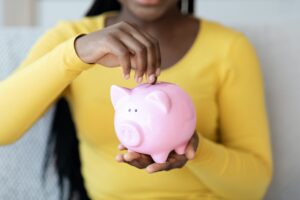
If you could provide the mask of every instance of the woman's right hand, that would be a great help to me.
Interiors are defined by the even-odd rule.
[[[141,83],[144,75],[148,78],[148,83],[154,83],[160,72],[161,57],[160,52],[159,44],[157,40],[148,34],[140,30],[136,27],[126,22],[121,22],[103,29],[83,36],[76,39],[75,46],[76,51],[81,60],[87,63],[95,63],[110,67],[115,67],[120,65],[123,69],[124,78],[129,80],[131,68],[135,70],[135,78],[136,82]]]

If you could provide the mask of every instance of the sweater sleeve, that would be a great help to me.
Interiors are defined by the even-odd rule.
[[[67,90],[67,86],[83,71],[91,67],[92,65],[87,64],[80,60],[76,53],[74,45],[76,34],[69,23],[63,22],[51,29],[36,43],[29,53],[27,57],[19,67],[7,78],[0,82],[0,120],[1,124],[0,129],[0,145],[4,145],[12,143],[19,139],[47,110],[53,104],[55,100]]]
[[[219,112],[219,117],[218,121],[219,127],[220,142],[218,143],[211,141],[203,136],[199,132],[200,138],[199,148],[194,159],[187,164],[187,167],[209,188],[221,197],[225,199],[234,199],[238,200],[243,199],[262,199],[270,182],[272,174],[272,159],[270,147],[268,122],[264,99],[263,82],[259,64],[253,48],[245,36],[239,34],[235,39],[225,60],[220,63],[220,82],[217,100]]]

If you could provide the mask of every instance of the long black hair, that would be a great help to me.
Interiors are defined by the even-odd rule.
[[[60,188],[60,200],[66,199],[71,200],[75,199],[82,200],[90,200],[84,185],[84,180],[81,171],[81,164],[79,152],[79,143],[76,132],[76,129],[73,121],[68,103],[63,97],[57,101],[51,131],[48,140],[44,165],[44,179],[50,162],[54,160]],[[120,3],[116,0],[94,0],[93,4],[86,14],[86,16],[93,16],[101,14],[108,11],[118,11],[121,7]],[[192,14],[194,6],[194,0],[179,1],[179,7],[185,7],[184,12]]]

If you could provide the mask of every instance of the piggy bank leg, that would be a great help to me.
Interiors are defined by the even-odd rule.
[[[151,156],[153,160],[157,163],[165,163],[168,157],[169,153],[170,152],[163,152],[165,153],[152,154]]]
[[[180,146],[176,148],[175,147],[175,152],[180,155],[183,155],[185,152],[187,144],[185,144]]]

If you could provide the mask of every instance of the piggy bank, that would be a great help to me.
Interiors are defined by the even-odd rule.
[[[150,155],[156,163],[164,163],[167,159],[170,152],[174,150],[178,154],[184,154],[187,144],[195,131],[196,121],[196,116],[193,104],[189,96],[180,88],[174,84],[163,82],[161,82],[154,85],[148,84],[142,84],[133,89],[124,88],[115,85],[111,86],[111,99],[115,112],[114,121],[114,125],[117,136],[120,141],[128,150]]]

